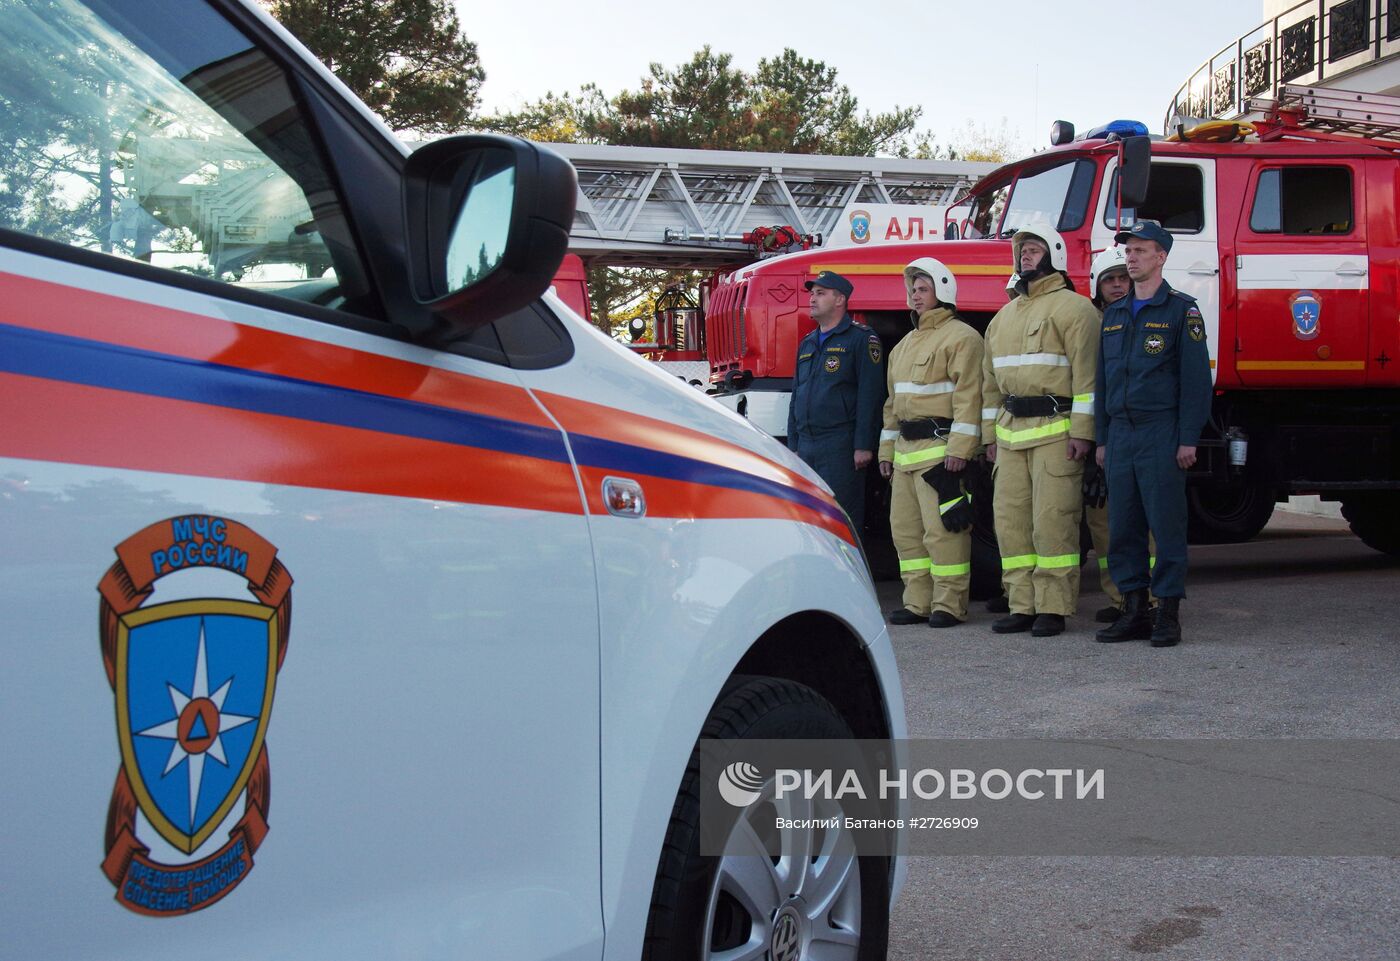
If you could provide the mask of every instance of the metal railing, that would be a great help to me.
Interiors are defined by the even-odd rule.
[[[1282,84],[1317,84],[1400,53],[1400,0],[1306,0],[1244,34],[1205,61],[1178,90],[1166,112],[1163,129],[1170,134],[1174,117],[1234,119],[1247,112],[1247,102],[1252,98],[1275,98]]]

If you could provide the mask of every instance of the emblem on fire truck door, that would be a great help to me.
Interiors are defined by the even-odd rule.
[[[253,869],[253,855],[269,831],[270,771],[265,741],[277,677],[288,646],[292,577],[277,556],[277,549],[248,527],[217,516],[193,515],[166,519],[137,532],[115,548],[118,558],[99,583],[101,652],[114,697],[120,763],[108,813],[103,871],[116,888],[116,901],[134,912],[157,916],[183,915],[210,906],[231,892]]]
[[[871,221],[869,212],[864,210],[855,210],[850,213],[849,220],[851,226],[850,235],[852,242],[856,244],[866,244],[871,238],[870,228]]]
[[[1315,339],[1320,331],[1320,315],[1321,305],[1319,297],[1312,290],[1302,290],[1294,293],[1288,300],[1293,323],[1293,330],[1295,337],[1301,340]]]

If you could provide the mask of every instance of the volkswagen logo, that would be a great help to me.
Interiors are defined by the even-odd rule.
[[[770,946],[770,956],[773,961],[798,961],[801,953],[800,933],[797,918],[790,910],[785,910],[778,915],[774,925]]]

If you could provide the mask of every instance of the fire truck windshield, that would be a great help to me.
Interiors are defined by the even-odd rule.
[[[1029,171],[1023,169],[1014,180],[990,188],[972,198],[973,211],[963,236],[971,238],[994,237],[1009,238],[1022,226],[1036,220],[1049,222],[1061,231],[1075,230],[1084,223],[1095,171],[1094,161],[1082,158],[1067,160],[1050,167]]]

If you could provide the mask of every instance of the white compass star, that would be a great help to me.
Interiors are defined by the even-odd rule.
[[[208,673],[204,623],[201,618],[197,658],[192,686],[188,694],[181,692],[174,684],[167,684],[175,714],[174,718],[138,732],[137,735],[172,741],[170,755],[161,777],[168,775],[183,761],[188,761],[189,803],[189,830],[193,830],[197,805],[206,755],[227,767],[227,761],[222,742],[222,733],[256,720],[255,717],[223,713],[223,705],[233,682],[232,677],[211,694],[208,689]],[[208,745],[192,750],[187,749],[180,736],[179,727],[187,707],[195,701],[209,701],[217,719]],[[194,736],[187,731],[186,740],[193,740]],[[198,721],[203,723],[203,713]]]

